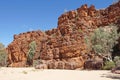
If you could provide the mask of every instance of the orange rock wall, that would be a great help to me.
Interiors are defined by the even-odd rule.
[[[23,33],[18,35],[14,35],[14,39],[12,43],[7,47],[8,53],[8,60],[9,66],[19,67],[23,67],[26,66],[26,61],[30,42],[35,41],[36,41],[37,46],[36,51],[34,58],[34,60],[39,59],[41,59],[47,61],[51,61],[55,62],[59,61],[68,62],[73,62],[77,63],[75,68],[79,68],[83,67],[84,63],[85,60],[91,57],[89,56],[92,55],[87,49],[86,46],[84,39],[85,36],[90,34],[92,32],[98,27],[107,25],[111,23],[116,23],[117,20],[120,15],[120,2],[119,2],[116,4],[112,5],[107,8],[103,10],[96,10],[94,6],[93,5],[89,7],[86,4],[75,10],[67,12],[61,15],[58,19],[58,27],[55,29],[49,30],[44,32],[40,31],[35,31]],[[66,67],[65,69],[67,69]]]

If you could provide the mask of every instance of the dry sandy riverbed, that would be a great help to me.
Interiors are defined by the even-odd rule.
[[[40,70],[32,68],[6,68],[2,67],[1,69],[0,67],[0,80],[120,80],[120,74],[113,74],[109,71],[103,71],[97,70],[98,71],[91,70],[93,71],[89,71],[81,70],[83,71],[77,70]]]

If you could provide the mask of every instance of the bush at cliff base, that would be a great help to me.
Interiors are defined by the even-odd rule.
[[[110,70],[115,67],[115,63],[112,61],[106,61],[105,64],[102,69],[105,70]]]

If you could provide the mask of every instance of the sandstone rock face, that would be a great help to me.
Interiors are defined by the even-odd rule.
[[[37,46],[36,51],[37,54],[41,48],[42,42],[43,40],[44,42],[47,38],[47,37],[43,32],[39,31],[33,31],[31,32],[23,33],[18,35],[14,35],[14,41],[10,44],[9,45],[7,49],[8,51],[8,62],[9,66],[20,67],[22,67],[26,65],[28,50],[29,50],[29,46],[30,42],[35,41],[36,41]]]
[[[58,27],[55,29],[49,30],[44,32],[40,31],[34,31],[23,33],[18,35],[14,35],[14,39],[12,43],[7,47],[8,55],[8,65],[14,67],[22,67],[26,66],[27,56],[29,49],[29,44],[33,41],[35,41],[37,45],[36,50],[34,57],[34,60],[36,60],[40,59],[44,61],[42,66],[38,66],[38,68],[45,68],[43,67],[50,69],[73,69],[80,68],[84,66],[84,62],[89,59],[91,54],[87,48],[85,42],[84,37],[88,35],[92,32],[98,27],[107,25],[111,23],[115,23],[118,18],[119,15],[120,17],[120,2],[117,3],[103,10],[96,10],[94,5],[93,7],[93,5],[89,7],[86,4],[75,10],[67,12],[61,15],[58,19]]]

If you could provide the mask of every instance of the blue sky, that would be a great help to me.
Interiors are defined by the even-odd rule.
[[[65,10],[70,11],[68,10],[73,10],[79,7],[83,4],[87,4],[89,5],[94,4],[98,10],[99,9],[100,9],[108,7],[114,0],[0,0],[0,42],[7,46],[13,40],[13,36],[14,34],[18,34],[24,32],[33,30],[37,30],[39,29],[44,31],[49,29],[56,28],[57,26],[58,17],[63,13],[64,13]]]

